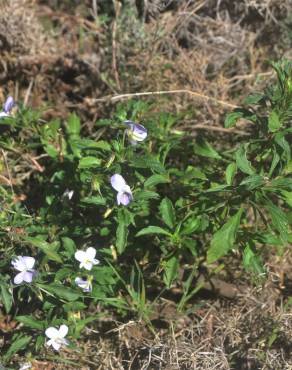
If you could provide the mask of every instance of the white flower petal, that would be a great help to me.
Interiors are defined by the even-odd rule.
[[[82,264],[83,269],[84,267],[85,269],[90,271],[92,268],[93,267],[93,263],[91,261],[85,260],[87,261],[85,261],[80,264],[80,268]]]
[[[75,259],[80,262],[82,262],[85,258],[86,260],[86,254],[85,252],[81,250],[77,250],[75,253]]]
[[[52,341],[51,345],[52,345],[55,350],[59,351],[60,347],[61,347],[61,343],[56,341]]]
[[[23,280],[28,283],[31,283],[35,274],[35,271],[33,270],[31,271],[26,271],[22,272],[23,276]]]
[[[22,260],[26,266],[27,269],[32,269],[35,263],[35,258],[27,256],[24,256],[23,258],[22,256]]]
[[[25,271],[23,272],[21,272],[17,274],[14,278],[14,284],[21,284],[23,282],[24,278]]]
[[[26,266],[25,261],[24,261],[22,256],[17,256],[11,263],[14,268],[19,271],[23,271],[26,270]]]
[[[4,112],[0,112],[0,118],[4,117],[8,117],[9,115],[8,114]]]
[[[68,331],[68,326],[64,324],[60,326],[59,331],[59,335],[63,338],[67,335]]]
[[[123,187],[127,185],[125,180],[122,176],[118,174],[114,174],[111,178],[110,180],[111,182],[111,186],[117,191],[122,191]]]
[[[93,260],[96,254],[96,249],[92,247],[89,247],[88,249],[87,247],[86,254],[87,259],[92,260]]]
[[[45,334],[47,337],[53,340],[59,337],[59,331],[54,327],[50,327],[46,329]],[[50,346],[49,342],[51,342],[52,341],[48,341],[48,343]]]

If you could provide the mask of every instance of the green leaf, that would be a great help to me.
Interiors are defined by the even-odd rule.
[[[169,181],[168,177],[163,175],[157,174],[155,174],[151,176],[145,181],[144,186],[146,188],[156,186],[158,184],[164,183],[168,183]]]
[[[243,208],[240,208],[237,213],[228,220],[214,235],[211,241],[210,247],[207,253],[207,262],[212,263],[219,259],[219,258],[223,256],[233,247],[240,222],[241,217],[243,212]]]
[[[278,115],[276,111],[273,110],[270,114],[268,120],[268,124],[269,132],[275,132],[279,130],[281,126],[281,123]]]
[[[255,94],[251,94],[246,97],[243,102],[246,105],[254,105],[259,103],[264,99],[265,95],[260,93],[253,93]]]
[[[116,247],[119,254],[122,254],[126,247],[127,243],[128,231],[128,227],[124,220],[119,220],[119,223],[116,232]]]
[[[15,318],[16,320],[33,329],[43,330],[44,329],[45,323],[37,319],[32,316],[16,316]]]
[[[251,165],[246,156],[246,150],[244,146],[242,146],[236,151],[235,155],[237,167],[244,173],[248,174],[249,175],[253,175],[255,172],[254,168]]]
[[[243,113],[240,111],[235,111],[228,113],[226,116],[224,123],[225,128],[229,128],[234,127],[239,119],[243,117]]]
[[[200,142],[194,145],[194,150],[196,154],[206,157],[216,159],[221,159],[221,157],[217,151],[206,141],[204,140],[200,140]]]
[[[67,237],[62,237],[61,240],[64,248],[68,253],[69,256],[73,256],[76,250],[76,246],[74,241],[71,239]]]
[[[279,155],[276,151],[275,149],[273,152],[273,157],[271,165],[268,176],[271,177],[276,167],[280,161],[280,159],[281,159]]]
[[[183,229],[181,232],[182,235],[187,235],[191,234],[195,232],[199,229],[201,222],[201,218],[199,217],[195,217],[197,218],[191,218],[184,222],[183,225]]]
[[[84,203],[94,205],[106,205],[106,199],[100,196],[90,196],[92,197],[88,197],[81,199],[81,202]]]
[[[163,199],[159,207],[160,213],[165,224],[171,229],[173,229],[175,224],[175,213],[173,205],[171,201],[171,200],[166,197],[166,198]]]
[[[5,360],[9,360],[14,354],[23,349],[27,347],[28,343],[30,342],[32,337],[30,336],[26,336],[18,335],[14,340],[8,350],[4,356],[4,357]]]
[[[25,240],[34,246],[40,249],[45,253],[48,258],[48,259],[61,263],[63,262],[61,256],[57,253],[55,249],[59,246],[59,243],[51,243],[51,244],[47,242],[42,239],[35,237],[36,238],[31,237],[27,237]]]
[[[81,128],[80,120],[78,116],[74,113],[69,116],[67,127],[67,130],[70,135],[79,135]]]
[[[271,218],[272,224],[279,233],[281,238],[284,242],[286,242],[288,237],[288,233],[289,223],[287,218],[285,214],[280,208],[276,206],[271,202],[270,202],[266,205],[266,209],[269,211]]]
[[[176,256],[174,256],[163,262],[164,271],[163,278],[165,285],[166,283],[167,288],[171,288],[170,287],[175,278],[177,277],[179,264],[178,259]]]
[[[245,186],[247,190],[253,190],[264,185],[265,183],[265,181],[263,177],[259,175],[253,175],[246,177],[240,184],[241,186]]]
[[[291,157],[291,150],[290,145],[286,139],[283,132],[278,132],[277,134],[276,132],[274,139],[277,145],[281,147],[283,150],[286,156],[287,161],[289,161]]]
[[[171,235],[168,231],[163,229],[163,228],[156,226],[148,226],[148,227],[141,229],[136,235],[137,237],[140,236],[151,234],[161,234],[169,236],[171,236]]]
[[[248,271],[251,271],[257,274],[261,274],[264,273],[264,268],[262,264],[261,259],[253,252],[252,248],[248,245],[247,245],[243,253],[243,264],[244,268]]]
[[[148,168],[155,172],[157,172],[161,174],[165,173],[166,171],[163,165],[155,156],[148,155],[145,155],[141,156],[134,156],[130,164],[132,167],[141,168]]]
[[[159,199],[159,194],[153,191],[142,190],[140,191],[135,192],[134,197],[135,201],[139,201],[153,199]]]
[[[233,162],[228,165],[226,169],[225,176],[227,185],[232,185],[233,180],[235,175],[237,171],[237,168],[236,163]]]
[[[57,296],[62,299],[64,299],[68,301],[73,301],[77,300],[80,296],[80,294],[76,292],[76,291],[69,287],[67,287],[58,283],[44,284],[37,283],[37,286],[50,293]]]
[[[3,281],[0,282],[1,286],[1,295],[3,304],[5,308],[5,310],[7,314],[9,313],[12,306],[13,301],[13,297],[10,293],[5,282]]]
[[[91,156],[87,156],[80,159],[79,163],[78,168],[83,169],[85,168],[100,167],[101,163],[101,160],[95,157]]]

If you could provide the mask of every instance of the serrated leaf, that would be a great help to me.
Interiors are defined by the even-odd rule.
[[[206,141],[204,140],[200,140],[200,142],[194,145],[194,150],[196,154],[206,157],[216,159],[221,159],[221,157],[217,151]]]
[[[265,183],[265,181],[263,177],[259,175],[253,175],[246,177],[240,184],[241,186],[245,186],[247,190],[253,190],[264,185]]]
[[[273,157],[271,165],[268,176],[271,177],[276,167],[280,161],[281,158],[280,157],[276,151],[275,149],[273,152]]]
[[[69,287],[67,287],[58,283],[44,284],[37,283],[36,285],[46,291],[52,294],[57,296],[62,299],[64,299],[68,301],[73,301],[77,300],[80,296],[80,294],[73,289]]]
[[[22,336],[20,335],[16,337],[16,338],[12,343],[8,350],[4,356],[5,360],[7,360],[9,359],[16,353],[20,350],[21,350],[27,347],[28,343],[30,342],[32,337],[30,336]]]
[[[100,196],[92,196],[84,198],[80,201],[83,203],[95,205],[106,205],[106,199]]]
[[[142,190],[140,191],[135,192],[134,197],[135,201],[139,201],[153,199],[159,199],[159,194],[153,191]]]
[[[74,113],[69,116],[69,117],[67,125],[67,130],[69,134],[74,135],[79,135],[81,128],[80,120],[78,116]]]
[[[251,94],[246,97],[243,102],[246,105],[254,105],[260,103],[263,98],[264,100],[265,95],[260,93],[253,93],[255,94]]]
[[[87,156],[80,159],[79,163],[78,168],[82,169],[89,168],[100,167],[101,163],[101,160],[95,157],[91,156]]]
[[[227,185],[232,185],[233,180],[235,175],[237,171],[237,168],[236,163],[233,162],[228,165],[226,169],[225,176]]]
[[[268,118],[268,124],[269,132],[275,132],[279,130],[281,126],[280,118],[279,117],[277,112],[273,110],[270,114]]]
[[[161,174],[166,172],[166,171],[162,163],[155,157],[153,156],[145,155],[143,156],[135,156],[132,160],[130,164],[132,167],[141,168],[148,168],[155,172],[157,172]]]
[[[155,186],[162,183],[168,183],[169,181],[168,177],[159,174],[155,174],[151,176],[144,182],[144,187],[146,188]]]
[[[243,117],[243,113],[240,111],[235,111],[228,113],[226,116],[224,123],[225,128],[229,128],[234,127],[239,119]]]
[[[35,237],[27,237],[25,240],[34,246],[40,249],[45,253],[48,258],[48,259],[61,263],[63,262],[61,257],[57,252],[55,249],[58,244],[59,243],[49,243],[39,238]]]
[[[165,224],[171,229],[173,229],[175,224],[175,213],[173,205],[170,199],[166,198],[164,198],[160,204],[159,208],[161,216]]]
[[[171,236],[171,235],[168,231],[163,229],[163,228],[156,226],[148,226],[148,227],[141,229],[136,235],[137,237],[150,234],[161,234],[169,236]]]
[[[74,241],[71,239],[67,237],[62,237],[61,240],[64,248],[68,253],[71,256],[73,256],[76,250],[76,246]]]
[[[264,268],[262,264],[261,260],[253,251],[249,245],[247,245],[243,253],[243,264],[244,268],[248,271],[251,271],[257,274],[260,274],[264,273]]]
[[[118,225],[116,232],[116,247],[119,254],[122,254],[126,247],[128,234],[128,226],[121,220]]]
[[[179,263],[178,262],[178,258],[175,256],[174,256],[163,262],[164,271],[163,278],[165,285],[166,283],[167,288],[170,288],[171,285],[177,276],[178,272]]]
[[[236,237],[237,232],[240,224],[240,220],[243,212],[243,208],[240,208],[237,213],[228,220],[214,235],[211,241],[210,247],[207,253],[207,262],[212,263],[222,257],[233,247]]]
[[[281,238],[284,242],[286,242],[288,237],[288,233],[289,223],[287,218],[284,212],[278,207],[273,204],[274,203],[269,202],[266,206],[266,208],[269,212],[271,217],[272,224],[279,233]]]
[[[244,146],[241,146],[236,152],[235,154],[237,167],[244,173],[249,174],[247,175],[252,175],[256,172],[255,171],[250,162],[247,158],[246,153],[246,148],[245,150]]]
[[[43,330],[45,325],[44,326],[44,322],[40,321],[41,320],[35,318],[32,316],[16,316],[15,319],[20,322],[26,326],[27,326],[33,329]]]
[[[7,288],[7,287],[4,281],[2,281],[0,282],[1,286],[1,295],[3,304],[5,308],[6,313],[8,314],[10,311],[12,307],[13,301],[13,297]]]

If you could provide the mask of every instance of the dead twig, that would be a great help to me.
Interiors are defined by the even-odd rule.
[[[144,92],[136,93],[129,93],[116,95],[112,95],[106,96],[102,98],[93,99],[90,101],[95,102],[100,102],[109,101],[114,102],[122,100],[136,98],[136,97],[164,95],[182,94],[186,94],[199,99],[215,103],[233,109],[238,108],[238,106],[234,104],[224,101],[220,100],[216,98],[205,95],[201,93],[189,90],[183,89],[177,89],[179,90],[159,91]]]
[[[115,16],[113,23],[112,30],[112,67],[115,79],[115,81],[119,90],[121,89],[120,81],[119,76],[117,64],[117,20],[119,16],[121,5],[120,3],[114,0]]]
[[[179,128],[181,129],[188,130],[188,134],[189,135],[193,136],[194,133],[190,132],[189,131],[196,130],[203,130],[214,131],[231,134],[236,134],[244,136],[250,136],[250,133],[245,131],[238,130],[231,128],[230,129],[222,127],[205,125],[206,124],[196,124],[192,126],[190,126],[190,125]]]

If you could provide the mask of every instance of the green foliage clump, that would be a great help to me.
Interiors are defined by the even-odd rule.
[[[97,121],[90,135],[74,113],[64,123],[57,119],[47,122],[42,121],[39,113],[21,107],[16,117],[0,120],[3,125],[1,144],[4,153],[14,153],[16,173],[19,154],[41,157],[42,169],[31,174],[29,182],[24,178],[14,187],[1,186],[1,257],[0,293],[3,309],[24,325],[23,334],[16,333],[5,350],[4,361],[8,361],[18,351],[29,346],[38,350],[45,342],[44,332],[47,327],[67,323],[71,338],[78,338],[83,328],[89,323],[99,318],[101,314],[87,315],[88,307],[111,308],[123,316],[130,310],[149,323],[150,302],[147,298],[148,291],[158,297],[175,284],[180,285],[182,293],[178,308],[182,309],[199,288],[195,282],[202,266],[214,272],[226,255],[242,258],[242,264],[247,271],[263,275],[265,254],[272,246],[279,254],[292,239],[290,228],[292,199],[291,123],[292,115],[292,65],[289,61],[272,64],[277,73],[277,82],[262,93],[248,96],[242,106],[227,115],[225,122],[226,128],[235,126],[239,120],[248,122],[248,136],[239,137],[236,145],[213,143],[199,135],[191,140],[189,135],[174,128],[177,117],[169,113],[155,113],[151,105],[138,101],[120,105],[112,118]],[[31,284],[13,284],[13,270],[10,262],[17,256],[34,256],[37,273]],[[133,200],[127,207],[116,203],[116,192],[111,188],[110,179],[113,174],[121,174],[131,188]],[[130,142],[124,122],[127,118],[143,123],[148,130],[148,139],[133,146]],[[94,246],[99,262],[90,270],[80,269],[74,253]],[[86,278],[92,288],[86,292],[76,285],[75,278]],[[27,197],[25,202],[15,201],[24,191]],[[5,169],[7,160],[0,164]]]

